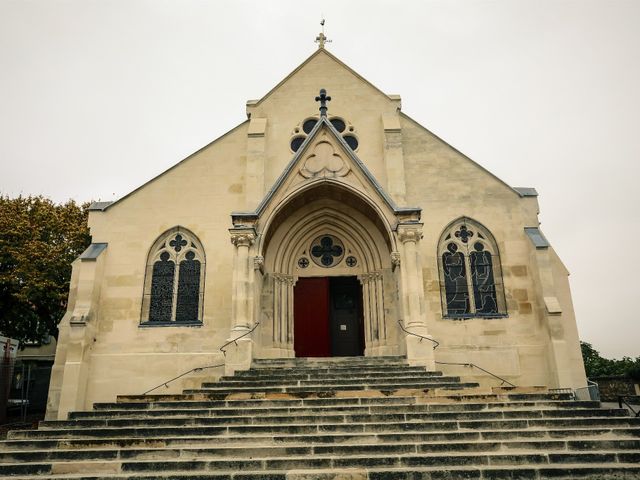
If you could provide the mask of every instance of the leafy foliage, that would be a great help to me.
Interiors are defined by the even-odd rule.
[[[91,243],[87,222],[89,204],[78,205],[72,200],[64,204],[56,204],[41,196],[11,198],[0,195],[0,333],[21,341],[38,341],[48,334],[57,336],[57,325],[66,309],[72,261]]]
[[[581,348],[587,376],[590,378],[602,376],[627,376],[640,381],[640,355],[634,359],[630,357],[624,357],[621,359],[611,359],[603,358],[597,350],[595,350],[591,344],[585,342],[581,342]]]

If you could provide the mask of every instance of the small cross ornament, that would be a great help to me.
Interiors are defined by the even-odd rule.
[[[321,90],[320,88],[319,96],[316,96],[315,101],[320,102],[320,107],[319,109],[321,117],[326,117],[327,115],[327,108],[328,110],[327,103],[329,101],[331,101],[331,97],[327,95],[326,89],[322,88]]]

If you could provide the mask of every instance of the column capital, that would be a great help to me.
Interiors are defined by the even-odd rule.
[[[244,246],[249,247],[254,243],[256,236],[256,231],[252,228],[233,228],[229,230],[231,237],[231,242],[237,247]]]
[[[422,237],[422,229],[423,223],[413,222],[412,223],[402,224],[397,225],[397,233],[399,240],[403,243],[411,242],[415,242],[419,241]]]

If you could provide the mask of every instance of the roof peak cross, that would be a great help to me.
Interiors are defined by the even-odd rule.
[[[332,41],[327,38],[324,33],[324,28],[325,20],[326,19],[322,18],[320,24],[322,26],[322,30],[318,35],[315,40],[316,43],[318,43],[318,48],[322,49],[325,47],[325,43],[331,43]]]
[[[320,102],[320,107],[319,109],[321,118],[322,117],[326,117],[327,115],[327,108],[328,110],[327,103],[329,101],[331,101],[331,97],[327,96],[327,92],[324,88],[320,88],[319,96],[316,96],[315,101]]]

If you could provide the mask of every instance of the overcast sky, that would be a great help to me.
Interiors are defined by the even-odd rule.
[[[245,100],[261,97],[315,50],[320,17],[325,15],[329,50],[385,92],[402,95],[403,111],[513,186],[533,186],[540,192],[542,229],[568,267],[581,337],[606,356],[640,356],[640,261],[635,246],[640,240],[640,203],[635,192],[640,178],[640,0],[515,1],[272,1],[0,0],[0,194],[42,194],[58,201],[115,200],[246,119]]]

